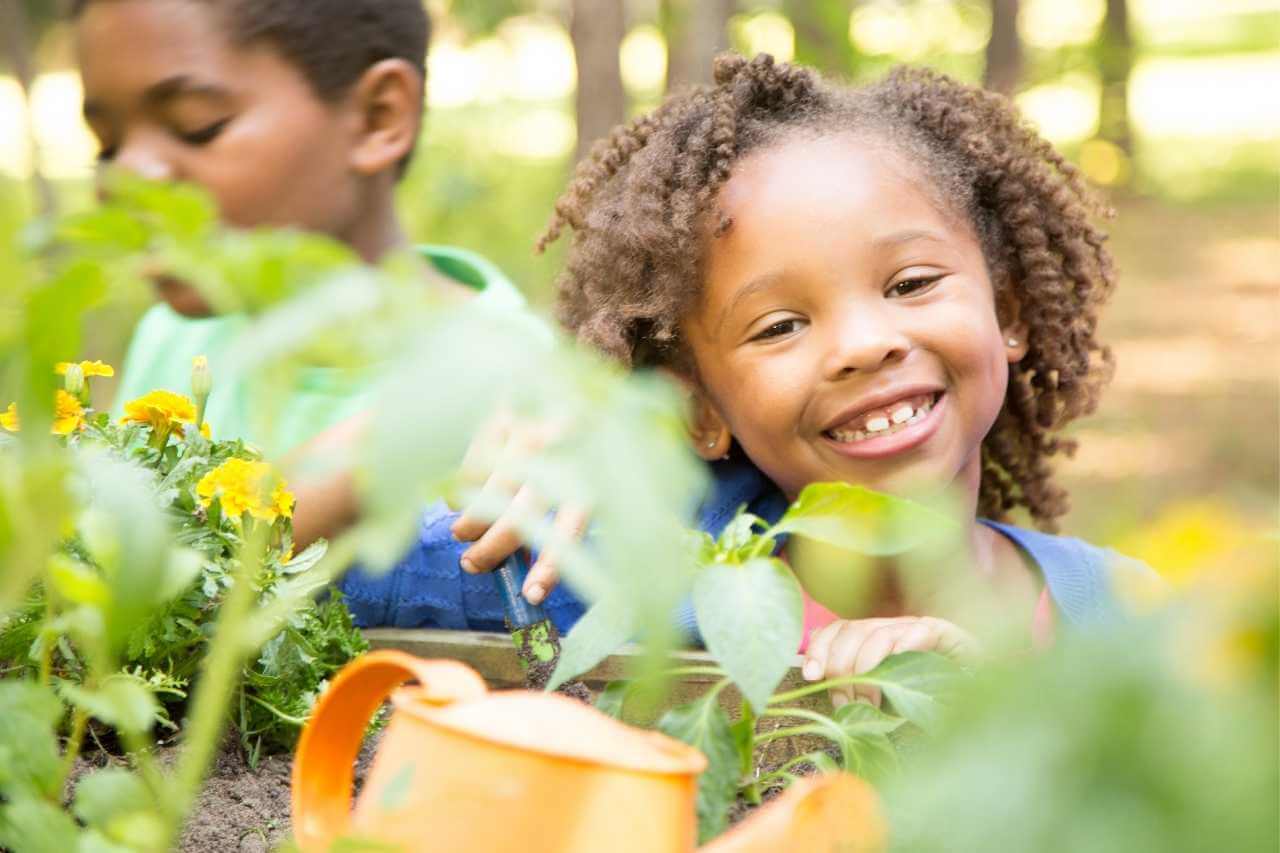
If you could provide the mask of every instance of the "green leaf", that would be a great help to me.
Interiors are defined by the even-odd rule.
[[[616,719],[622,719],[625,702],[631,690],[631,682],[623,681],[614,681],[608,683],[597,697],[594,705],[596,709]]]
[[[548,685],[548,690],[553,690],[560,685],[590,669],[629,640],[633,635],[631,610],[616,599],[605,599],[592,606],[572,628],[561,644],[561,656]]]
[[[109,767],[87,775],[78,783],[75,794],[74,809],[77,816],[88,825],[101,829],[110,837],[116,840],[127,840],[118,832],[118,819],[137,813],[153,812],[156,806],[145,783],[134,773],[123,768]]]
[[[718,694],[711,692],[698,701],[669,710],[658,722],[659,730],[700,750],[707,758],[708,766],[699,778],[696,807],[699,827],[699,843],[703,843],[720,834],[726,828],[728,812],[735,799],[741,775],[738,751],[727,715],[718,702]]]
[[[55,727],[63,713],[63,706],[51,689],[25,681],[0,681],[0,789],[7,797],[24,790],[48,796],[53,795],[61,779],[61,761]]]
[[[817,483],[807,486],[771,532],[775,535],[792,534],[826,543],[861,554],[883,556],[905,553],[947,535],[956,529],[956,523],[946,516],[914,501],[879,493],[861,486],[844,483]]]
[[[282,573],[286,575],[295,575],[303,573],[315,567],[327,553],[328,547],[328,542],[322,539],[314,542],[300,553],[295,555],[286,563],[281,566]]]
[[[66,853],[77,850],[80,831],[72,818],[51,801],[26,795],[19,795],[0,806],[0,845],[16,853]]]
[[[698,627],[709,650],[756,709],[762,709],[792,662],[800,643],[803,629],[803,601],[799,584],[786,566],[774,558],[758,558],[741,565],[715,564],[701,569],[694,583],[693,598]]]
[[[847,764],[845,769],[871,781],[879,781],[898,766],[898,753],[888,735],[907,723],[905,719],[887,714],[866,702],[850,702],[837,709],[832,717],[850,739],[845,755]]]
[[[960,682],[964,672],[955,662],[944,656],[933,652],[916,652],[912,651],[891,656],[865,675],[866,682],[879,688],[896,712],[925,731],[935,731],[945,704]]]
[[[64,554],[56,554],[51,557],[48,571],[50,580],[54,589],[62,598],[71,603],[99,607],[105,606],[111,599],[110,589],[94,569]]]
[[[158,721],[160,709],[154,695],[144,682],[134,676],[118,675],[105,680],[99,689],[93,690],[71,684],[63,684],[61,690],[67,701],[98,719],[124,732],[145,733]]]

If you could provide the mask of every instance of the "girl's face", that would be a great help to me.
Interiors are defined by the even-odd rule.
[[[980,478],[980,446],[1003,404],[1010,364],[1025,355],[1025,334],[998,326],[990,275],[972,226],[940,208],[923,184],[924,176],[887,147],[844,135],[787,141],[739,161],[719,197],[720,208],[734,223],[723,236],[709,240],[702,299],[681,327],[692,351],[711,421],[731,433],[754,463],[792,499],[809,482],[846,481],[889,492],[935,492],[954,484],[975,498]]]

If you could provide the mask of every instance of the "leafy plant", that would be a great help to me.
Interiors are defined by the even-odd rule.
[[[83,684],[90,672],[83,644],[95,642],[83,626],[112,595],[106,578],[120,570],[113,563],[134,551],[133,543],[118,540],[115,516],[143,500],[160,509],[163,516],[144,533],[153,540],[170,535],[176,543],[167,565],[157,567],[155,594],[139,586],[114,603],[105,627],[115,641],[115,657],[124,674],[154,694],[154,722],[173,732],[208,644],[211,626],[231,585],[240,550],[262,527],[267,543],[261,566],[252,582],[260,601],[270,601],[281,581],[302,580],[326,552],[323,541],[294,557],[291,534],[292,497],[278,483],[275,505],[264,504],[254,490],[271,488],[271,472],[254,450],[238,440],[213,441],[193,426],[202,415],[193,401],[166,391],[126,404],[126,418],[118,423],[82,404],[74,410],[77,423],[63,439],[72,453],[86,462],[84,485],[91,495],[102,490],[104,476],[92,466],[100,460],[133,485],[110,510],[92,508],[83,514],[50,571],[48,582],[33,586],[22,612],[0,624],[0,649],[20,674],[23,669],[66,692]],[[242,671],[233,717],[243,745],[253,761],[262,750],[290,749],[315,697],[329,676],[367,646],[337,593],[322,602],[306,601],[290,614],[285,626]],[[82,399],[89,400],[84,367],[72,374]],[[218,474],[230,469],[247,474],[235,483]],[[201,402],[211,391],[196,370]],[[114,619],[123,619],[132,627],[115,631]]]
[[[697,675],[717,678],[701,698],[669,710],[656,722],[657,728],[702,750],[709,764],[698,784],[699,835],[705,841],[724,831],[730,810],[738,796],[759,805],[763,791],[791,782],[800,768],[845,770],[878,781],[897,766],[897,750],[890,737],[910,725],[925,731],[937,728],[943,702],[963,673],[956,664],[939,654],[912,652],[892,656],[866,674],[818,682],[783,692],[774,692],[791,664],[802,635],[802,598],[799,583],[788,566],[774,554],[786,536],[796,535],[838,546],[846,553],[850,570],[859,571],[858,556],[888,556],[935,546],[953,535],[956,525],[948,517],[919,504],[848,484],[828,483],[808,486],[775,525],[741,509],[716,539],[703,532],[692,539],[698,568],[691,582],[691,595],[699,631],[718,666],[669,670],[666,676]],[[891,712],[863,703],[849,703],[829,713],[795,703],[848,683],[879,687]],[[605,711],[622,716],[630,698],[646,689],[640,681],[610,685],[598,703]],[[761,768],[763,749],[779,740],[824,744],[824,748],[807,748],[777,767]],[[731,722],[721,695],[732,684],[743,696],[739,718]]]

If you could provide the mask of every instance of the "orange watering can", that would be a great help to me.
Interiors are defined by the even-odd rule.
[[[571,698],[532,691],[490,692],[476,671],[454,660],[423,660],[402,652],[383,649],[349,663],[320,699],[299,743],[293,770],[292,804],[294,837],[304,853],[327,850],[339,837],[406,851],[522,851],[526,853],[580,853],[608,850],[612,853],[692,853],[696,842],[695,800],[698,776],[707,761],[696,749],[658,733],[631,727]],[[754,853],[835,849],[865,851],[883,850],[884,824],[871,789],[853,776],[837,774],[794,787],[705,849],[705,853]],[[360,798],[352,810],[353,766],[368,722],[389,696],[394,710]]]

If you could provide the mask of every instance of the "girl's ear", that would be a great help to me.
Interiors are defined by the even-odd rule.
[[[1020,362],[1026,355],[1029,349],[1028,338],[1029,326],[1020,320],[1020,301],[1017,295],[1016,283],[1007,280],[1006,286],[998,289],[996,296],[996,308],[1007,360],[1011,365]]]
[[[371,65],[361,76],[351,93],[352,103],[358,115],[358,133],[351,155],[351,166],[358,173],[368,177],[396,170],[415,145],[420,127],[423,101],[423,80],[411,63],[401,59],[386,59]]]
[[[687,430],[695,452],[706,461],[714,461],[725,458],[728,454],[732,443],[732,435],[718,408],[696,381],[673,370],[660,367],[660,370],[684,389],[689,399]]]

